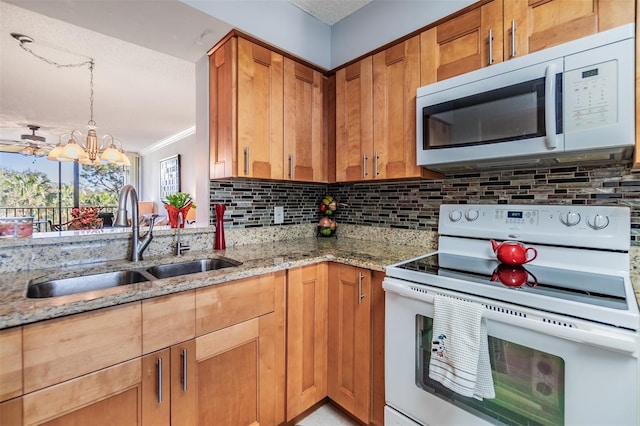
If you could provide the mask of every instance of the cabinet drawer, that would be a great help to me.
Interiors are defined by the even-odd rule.
[[[137,357],[141,356],[141,303],[123,305],[46,321],[25,326],[23,332],[24,393],[27,393]]]
[[[18,396],[22,393],[22,327],[18,327],[0,331],[0,401],[2,401]]]
[[[144,355],[191,339],[195,337],[195,291],[189,291],[146,300],[142,302],[142,349]]]
[[[275,303],[275,274],[267,274],[261,276],[244,279],[196,290],[196,336],[198,336],[236,324],[274,311]]]
[[[95,422],[95,415],[109,416],[101,419],[104,423],[119,422],[110,424],[122,424],[123,417],[135,420],[139,417],[140,405],[141,359],[136,359],[45,389],[23,396],[23,403],[24,425],[32,425],[63,417],[60,424],[90,424]]]

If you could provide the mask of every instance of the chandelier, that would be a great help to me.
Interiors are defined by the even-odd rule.
[[[10,35],[18,41],[21,48],[41,60],[49,64],[60,68],[81,67],[88,66],[90,75],[90,118],[87,124],[87,132],[86,139],[78,129],[61,135],[57,145],[48,153],[47,158],[54,161],[77,161],[83,164],[99,165],[103,162],[116,165],[131,166],[130,161],[124,152],[121,142],[109,134],[105,134],[100,143],[96,130],[96,124],[94,120],[94,73],[95,62],[93,58],[83,62],[74,64],[60,64],[38,55],[25,45],[34,41],[30,36],[14,33]]]

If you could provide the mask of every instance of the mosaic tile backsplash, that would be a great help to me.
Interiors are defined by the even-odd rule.
[[[331,193],[343,204],[336,214],[337,223],[416,230],[437,231],[439,205],[443,203],[536,204],[622,205],[631,207],[631,243],[640,246],[640,173],[631,172],[631,163],[610,166],[570,166],[460,173],[448,175],[443,180],[423,180],[337,184],[311,184],[238,179],[230,180],[212,180],[210,184],[211,225],[215,220],[213,204],[221,202],[226,204],[225,227],[256,227],[273,225],[273,205],[283,205],[285,213],[285,225],[313,223],[319,219],[317,204],[325,193]]]

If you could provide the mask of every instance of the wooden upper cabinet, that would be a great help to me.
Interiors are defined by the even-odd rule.
[[[265,47],[239,37],[232,37],[209,54],[210,150],[210,175],[211,179],[229,177],[251,177],[269,179],[321,182],[327,180],[327,142],[323,133],[323,84],[324,78],[320,72],[288,58]]]
[[[373,80],[372,57],[368,56],[358,62],[336,71],[336,181],[340,182],[370,179],[372,171],[373,139]]]
[[[217,178],[230,177],[236,175],[238,166],[237,150],[236,119],[237,55],[237,38],[231,38],[209,56],[209,110],[210,178]]]
[[[502,18],[503,10],[501,0],[494,0],[425,31],[420,35],[421,51],[421,85],[427,84],[442,80],[493,64],[502,61],[503,41],[502,34],[503,22]]]
[[[284,62],[284,179],[314,182],[326,181],[326,174],[327,160],[323,137],[323,77],[321,73],[285,57]]]
[[[424,177],[437,174],[417,166],[416,157],[416,91],[420,84],[420,40],[418,36],[389,48],[373,56],[373,107],[374,137],[372,165],[372,179],[387,179],[413,177]]]
[[[238,142],[239,154],[238,175],[243,176],[270,179],[282,179],[283,175],[283,56],[239,37],[238,42]]]
[[[634,0],[572,0],[568,2],[564,0],[509,0],[504,2],[504,57],[508,59],[537,51],[622,25],[634,22]]]

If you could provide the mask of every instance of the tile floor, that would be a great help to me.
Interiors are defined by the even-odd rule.
[[[360,426],[355,422],[343,414],[335,407],[331,403],[327,403],[322,406],[299,422],[296,426]]]

